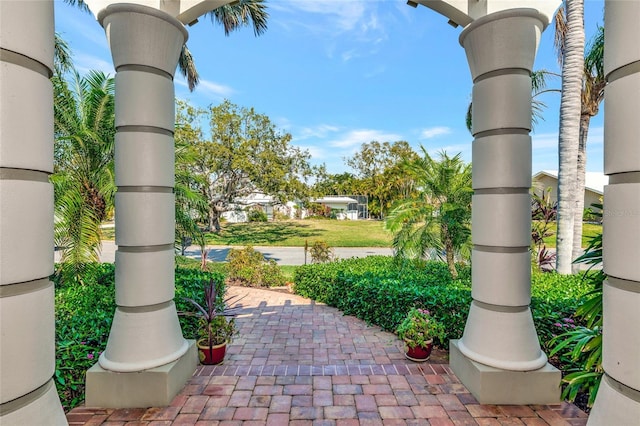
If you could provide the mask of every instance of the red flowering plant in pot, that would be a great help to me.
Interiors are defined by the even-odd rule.
[[[223,298],[224,294],[219,292],[216,283],[214,279],[210,279],[204,290],[204,303],[202,304],[190,298],[184,298],[196,308],[196,312],[182,313],[186,315],[193,315],[199,317],[197,336],[197,343],[199,354],[200,362],[207,365],[218,364],[223,361],[226,351],[227,344],[231,342],[233,337],[236,332],[234,316],[236,315],[237,307],[230,308],[229,304],[235,297]]]
[[[433,345],[433,339],[436,338],[443,342],[445,335],[445,329],[443,325],[432,318],[429,311],[425,309],[416,308],[412,308],[396,330],[398,337],[404,341],[406,346],[406,351],[405,355],[408,359],[418,362],[426,361],[430,356]]]

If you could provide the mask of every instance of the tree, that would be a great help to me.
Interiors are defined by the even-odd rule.
[[[582,241],[583,227],[584,200],[583,196],[585,189],[585,177],[587,158],[587,144],[590,119],[598,114],[600,104],[604,98],[604,90],[606,83],[604,71],[604,28],[599,26],[598,31],[587,48],[584,60],[584,72],[581,99],[580,129],[577,161],[576,190],[577,197],[574,215],[574,227],[573,236],[572,259],[576,259],[583,255]],[[573,262],[572,267],[572,273],[578,273],[580,269],[580,264]]]
[[[54,173],[51,177],[55,195],[55,244],[62,249],[62,262],[71,265],[78,273],[85,263],[97,261],[102,233],[100,225],[113,211],[115,188],[113,173],[113,161],[115,130],[114,121],[114,79],[100,72],[92,71],[83,77],[73,71],[73,81],[69,83],[57,73],[52,79],[54,91],[54,131],[55,135],[54,152],[55,162]]]
[[[373,141],[361,144],[361,149],[350,158],[345,159],[346,164],[354,170],[357,178],[361,181],[363,194],[369,196],[369,211],[383,218],[392,201],[398,193],[406,193],[407,182],[404,173],[398,166],[405,161],[409,161],[418,157],[406,141],[397,141],[393,143]]]
[[[243,198],[252,194],[263,193],[274,197],[275,202],[283,203],[289,200],[307,197],[309,189],[305,182],[312,170],[308,163],[309,153],[290,145],[291,135],[279,131],[266,115],[255,112],[253,108],[243,108],[226,100],[219,105],[200,112],[209,122],[209,140],[195,137],[189,141],[196,154],[193,169],[206,183],[198,188],[208,202],[207,218],[210,230],[220,231],[220,216],[233,204],[241,203]]]
[[[572,269],[572,259],[574,224],[578,198],[582,197],[582,193],[578,193],[576,183],[580,130],[581,101],[584,67],[584,47],[585,41],[583,17],[584,13],[584,7],[583,0],[565,0],[565,20],[561,19],[562,9],[556,16],[556,43],[562,63],[562,88],[560,109],[559,142],[558,200],[556,245],[557,255],[556,271],[562,274],[570,274]]]
[[[438,160],[433,159],[422,146],[422,156],[404,164],[404,171],[414,179],[417,191],[413,197],[399,201],[393,207],[386,220],[386,228],[394,233],[393,245],[398,256],[423,258],[431,248],[443,253],[452,277],[457,278],[458,273],[455,264],[456,254],[469,247],[471,232],[470,228],[472,191],[471,176],[471,165],[463,162],[459,154],[449,158],[446,152],[441,152]]]
[[[176,241],[184,253],[186,239],[190,238],[203,246],[206,245],[200,228],[197,221],[200,217],[206,217],[208,210],[208,204],[206,199],[199,190],[208,182],[204,177],[195,173],[192,166],[197,158],[197,153],[189,141],[202,139],[202,133],[197,122],[199,110],[181,100],[176,100],[176,129],[174,137],[175,145],[175,182],[174,191],[175,195]]]

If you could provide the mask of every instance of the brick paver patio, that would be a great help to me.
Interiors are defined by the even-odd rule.
[[[240,302],[242,308],[237,319],[239,334],[230,347],[224,364],[217,366],[200,366],[186,386],[168,408],[108,409],[78,407],[66,415],[70,425],[246,425],[426,425],[532,425],[586,425],[587,415],[572,404],[520,406],[480,405],[459,381],[448,366],[445,353],[436,351],[428,363],[416,364],[404,358],[401,342],[395,336],[331,308],[289,293],[236,287],[231,287],[228,293],[246,295]]]

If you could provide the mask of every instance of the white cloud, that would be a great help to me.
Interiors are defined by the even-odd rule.
[[[377,141],[381,142],[388,141],[395,141],[403,139],[400,135],[394,134],[372,129],[361,129],[357,130],[353,130],[348,132],[341,137],[333,140],[328,143],[331,146],[339,148],[349,148],[373,141]]]
[[[302,31],[318,37],[326,45],[325,49],[329,58],[337,57],[346,62],[353,58],[368,56],[378,52],[370,47],[387,40],[387,31],[378,10],[378,2],[359,0],[282,0],[268,4],[277,23],[289,31],[298,33]],[[385,20],[389,20],[389,16],[381,16]],[[337,46],[334,40],[339,40]],[[343,49],[342,53],[335,51]]]
[[[420,139],[428,139],[433,138],[437,136],[449,134],[451,133],[451,129],[449,127],[439,126],[437,127],[427,128],[422,130],[420,134]]]
[[[210,81],[206,80],[200,80],[200,82],[196,89],[222,98],[228,97],[236,92],[230,87]]]
[[[115,74],[115,70],[113,64],[99,57],[88,54],[81,52],[79,52],[74,55],[74,60],[75,66],[78,71],[81,75],[86,74],[88,71],[93,70],[101,71],[112,76],[116,75]]]
[[[300,140],[311,138],[325,138],[331,133],[339,131],[339,128],[331,125],[321,124],[321,125],[310,127],[303,127],[298,130],[295,130],[295,139]]]
[[[198,84],[194,92],[201,94],[215,97],[220,99],[229,97],[236,92],[231,87],[216,83],[208,80],[200,79]],[[176,74],[174,80],[175,84],[184,87],[188,87],[187,81],[185,80],[183,76]]]

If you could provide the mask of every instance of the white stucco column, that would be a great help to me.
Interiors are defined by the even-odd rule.
[[[451,343],[451,367],[481,403],[518,404],[539,404],[559,401],[560,372],[548,364],[546,355],[541,351],[530,308],[531,268],[529,247],[531,236],[531,205],[529,192],[531,185],[531,73],[540,37],[548,22],[546,16],[533,9],[508,9],[483,16],[470,23],[460,35],[460,43],[465,49],[473,80],[473,168],[472,239],[474,246],[472,256],[472,302],[463,337]]]
[[[135,407],[167,405],[194,371],[197,361],[194,344],[183,339],[174,302],[174,252],[175,204],[173,191],[174,181],[174,92],[173,77],[182,47],[187,38],[187,31],[177,19],[159,10],[141,5],[113,4],[98,13],[98,20],[104,28],[109,42],[116,71],[116,93],[115,110],[116,132],[115,167],[117,191],[115,203],[116,233],[116,310],[107,346],[98,363],[87,373],[87,405],[107,407]],[[159,376],[173,389],[163,393],[164,387],[158,385]]]
[[[603,366],[605,371],[594,406],[589,418],[589,425],[637,424],[640,417],[640,311],[640,78],[640,2],[607,0],[605,4],[605,72],[608,84],[605,90],[605,116],[604,171],[610,177],[604,193],[603,266],[608,277],[603,286]]]
[[[55,368],[54,287],[48,278],[53,272],[53,188],[47,177],[53,172],[53,92],[50,80],[53,66],[54,25],[52,1],[0,1],[0,425],[35,424],[67,424],[52,378]]]

